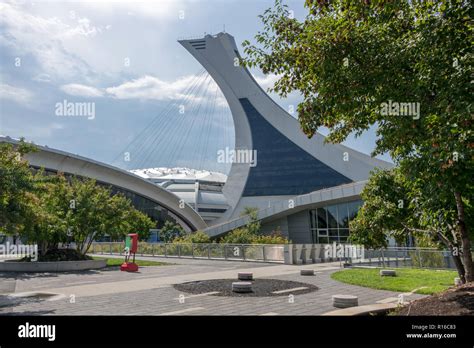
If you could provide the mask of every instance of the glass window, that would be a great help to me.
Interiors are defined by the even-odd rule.
[[[250,169],[244,191],[242,195],[247,196],[290,195],[298,195],[318,190],[323,188],[332,187],[351,182],[351,180],[309,154],[285,136],[267,121],[247,98],[239,99],[247,118],[251,132],[253,149],[258,152],[258,165]]]
[[[316,210],[310,210],[310,214],[311,228],[313,229],[317,228],[316,221]]]
[[[332,206],[327,207],[328,225],[329,228],[336,228],[338,227],[337,220],[337,206],[334,205]]]
[[[346,236],[346,238],[349,234],[349,229],[339,229],[339,236]]]
[[[361,200],[346,203],[342,203],[310,210],[311,229],[314,242],[319,243],[333,242],[346,243],[350,232],[349,229],[349,221],[353,219],[356,215],[358,210],[363,203]]]
[[[317,218],[318,228],[327,228],[327,220],[326,209],[324,208],[318,208],[317,211]]]
[[[354,219],[359,209],[362,204],[362,201],[360,200],[356,201],[350,202],[348,204],[349,215],[349,219],[351,220]]]
[[[349,217],[348,214],[348,208],[346,203],[342,203],[337,205],[338,217],[339,228],[348,228]]]
[[[327,244],[329,243],[328,238],[329,237],[318,237],[318,243],[323,244]]]
[[[338,236],[338,229],[329,229],[329,236]]]

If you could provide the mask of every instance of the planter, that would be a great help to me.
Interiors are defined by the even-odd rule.
[[[66,272],[87,270],[96,269],[100,269],[106,267],[107,259],[101,260],[95,260],[73,261],[66,261],[44,262],[13,262],[9,261],[5,262],[0,262],[0,272]]]

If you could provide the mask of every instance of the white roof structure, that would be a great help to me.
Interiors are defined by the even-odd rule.
[[[151,168],[130,170],[130,172],[147,180],[175,194],[188,204],[208,223],[221,217],[227,210],[229,206],[222,190],[227,178],[224,173],[180,167],[173,168],[161,167],[156,168]]]
[[[204,170],[199,170],[183,167],[168,168],[166,167],[160,167],[156,168],[136,169],[129,171],[134,174],[147,179],[177,180],[204,181],[212,182],[225,183],[227,179],[227,175],[219,172],[215,172]]]

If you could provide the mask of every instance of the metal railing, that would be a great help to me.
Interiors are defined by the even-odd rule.
[[[343,257],[327,257],[325,248],[329,244],[232,244],[210,243],[181,244],[175,243],[152,243],[140,242],[137,255],[176,258],[187,258],[238,261],[267,262],[294,264],[307,264],[325,262],[343,261],[353,265],[396,268],[401,267],[439,269],[455,269],[455,265],[450,252],[446,250],[440,250],[432,248],[411,248],[391,247],[384,249],[364,249],[363,255],[359,258]],[[94,254],[123,255],[124,242],[93,242],[88,252]]]
[[[152,243],[140,242],[137,255],[142,256],[150,256],[178,258],[213,259],[218,260],[264,262],[269,262],[284,263],[284,245],[276,244],[231,244],[209,243],[180,244],[176,243]],[[115,254],[122,255],[124,251],[124,242],[93,242],[88,253],[99,254],[107,254],[111,255]]]
[[[364,258],[355,260],[349,260],[354,265],[366,265],[370,266],[398,268],[399,267],[438,269],[455,269],[456,267],[452,256],[449,250],[442,250],[431,248],[408,248],[390,247],[385,249],[369,250],[365,250]]]

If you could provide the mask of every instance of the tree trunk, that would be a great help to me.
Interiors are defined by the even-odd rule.
[[[461,249],[462,262],[464,266],[465,274],[465,281],[470,282],[474,281],[474,266],[472,258],[471,249],[471,245],[467,228],[465,221],[464,205],[462,201],[462,197],[460,192],[456,191],[455,190],[454,194],[456,202],[457,212],[457,223],[461,239],[461,243],[462,251]]]
[[[452,243],[449,239],[444,236],[441,231],[437,232],[438,237],[440,240],[450,252],[457,270],[460,279],[462,283],[466,283],[465,276],[465,269],[460,257],[459,252],[455,253],[454,248],[458,249],[458,247]]]
[[[466,279],[465,270],[464,266],[461,260],[461,257],[458,255],[454,256],[453,254],[453,260],[457,269],[458,274],[460,279],[463,284],[466,283]]]

